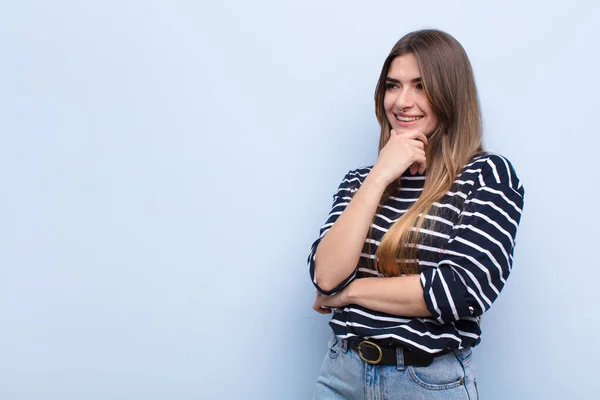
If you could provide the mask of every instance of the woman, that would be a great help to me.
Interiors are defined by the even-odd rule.
[[[474,399],[478,398],[476,377],[471,364],[471,349],[480,342],[480,317],[500,294],[511,269],[515,238],[523,205],[524,190],[510,162],[504,157],[483,151],[481,118],[472,68],[463,47],[449,34],[436,30],[422,30],[407,34],[394,47],[385,61],[375,92],[376,114],[381,127],[378,158],[375,165],[348,172],[335,194],[331,212],[311,250],[308,260],[311,278],[318,291],[313,308],[322,313],[334,312],[330,322],[333,332],[314,394],[316,399]]]

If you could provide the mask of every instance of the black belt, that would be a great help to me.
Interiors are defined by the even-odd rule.
[[[357,352],[362,360],[369,364],[392,365],[397,365],[397,361],[396,352],[398,348],[402,350],[404,365],[427,366],[431,364],[436,356],[449,353],[452,349],[445,349],[438,353],[432,354],[416,350],[412,350],[405,347],[394,344],[389,340],[384,341],[368,340],[352,337],[348,339],[348,347]]]

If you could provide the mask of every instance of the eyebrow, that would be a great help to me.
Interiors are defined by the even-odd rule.
[[[386,81],[388,82],[395,83],[403,83],[399,80],[394,78],[388,77],[386,77]],[[422,82],[422,78],[421,77],[417,77],[410,80],[411,83],[418,83]]]

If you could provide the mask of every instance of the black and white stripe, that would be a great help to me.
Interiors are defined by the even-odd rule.
[[[406,260],[410,262],[418,262],[425,301],[433,318],[404,318],[370,310],[356,305],[349,305],[334,314],[330,324],[336,334],[342,338],[357,336],[368,338],[392,338],[405,345],[433,353],[448,347],[457,348],[477,345],[480,341],[480,317],[498,297],[511,271],[515,239],[523,208],[524,189],[510,162],[503,156],[488,153],[474,157],[463,169],[450,191],[438,202],[434,203],[432,214],[425,217],[434,226],[421,229],[417,246],[418,260]],[[350,171],[344,178],[333,198],[333,203],[328,219],[321,229],[319,237],[313,244],[308,259],[310,276],[317,289],[327,295],[338,293],[354,279],[381,275],[373,269],[373,259],[382,237],[421,195],[426,175],[411,176],[408,172],[401,176],[401,188],[380,207],[373,220],[370,238],[366,240],[358,265],[352,274],[331,291],[325,291],[320,288],[314,274],[314,259],[317,246],[344,210],[372,168],[366,167]]]

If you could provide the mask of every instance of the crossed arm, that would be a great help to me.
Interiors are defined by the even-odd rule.
[[[318,246],[315,256],[315,283],[329,296],[318,291],[313,309],[322,313],[330,313],[332,308],[339,308],[349,304],[356,304],[377,311],[409,317],[424,317],[431,316],[424,299],[419,275],[396,277],[379,277],[356,279],[338,293],[331,294],[335,287],[355,269],[371,222],[387,183],[378,179],[377,174],[371,173],[367,177],[348,205]]]
[[[316,299],[313,305],[314,310],[323,314],[330,313],[332,308],[341,308],[349,304],[356,304],[372,310],[383,312],[394,315],[409,317],[432,317],[427,307],[424,298],[419,274],[399,277],[377,277],[356,279],[340,292],[334,295],[327,296],[317,291]]]

